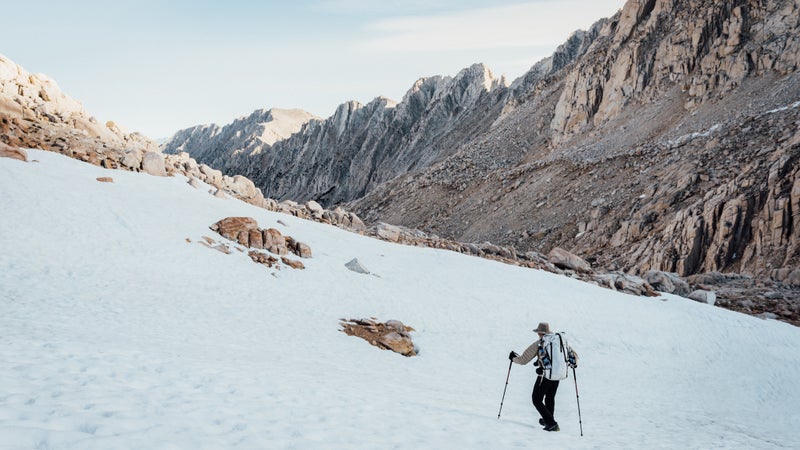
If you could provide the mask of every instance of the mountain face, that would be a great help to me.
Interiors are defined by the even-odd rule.
[[[353,203],[363,218],[412,225],[465,241],[487,240],[524,249],[568,248],[599,265],[641,273],[653,269],[689,274],[712,271],[735,271],[784,279],[800,262],[800,178],[800,133],[800,77],[797,72],[800,59],[799,7],[797,2],[695,1],[630,1],[620,13],[609,19],[584,55],[549,77],[530,84],[525,98],[483,135],[459,149],[452,157],[430,168],[398,178]]]
[[[343,103],[331,117],[325,120],[311,120],[289,138],[272,143],[254,141],[244,123],[234,123],[222,129],[255,143],[238,155],[228,156],[237,147],[214,137],[219,131],[218,126],[176,135],[165,148],[166,153],[184,149],[201,161],[219,161],[218,166],[230,172],[243,174],[254,180],[267,196],[282,199],[304,200],[313,199],[325,204],[334,204],[358,198],[381,183],[412,170],[423,168],[449,155],[462,144],[486,131],[502,111],[503,101],[511,92],[503,80],[496,79],[484,65],[476,64],[453,77],[431,77],[418,80],[399,103],[380,97],[365,105],[354,102]],[[203,136],[212,136],[213,148],[205,143]]]
[[[586,51],[605,23],[603,19],[588,31],[578,31],[550,57],[536,64],[527,74],[508,87],[504,79],[496,79],[485,65],[477,64],[463,70],[454,77],[437,76],[418,79],[399,103],[380,96],[366,105],[353,101],[342,104],[330,118],[322,120],[300,110],[260,110],[224,126],[202,125],[179,131],[161,147],[165,153],[174,154],[186,151],[199,162],[220,168],[230,175],[243,174],[252,179],[268,197],[301,201],[312,200],[331,205],[358,199],[381,184],[400,175],[425,168],[452,155],[459,147],[488,131],[495,120],[524,99],[531,86],[561,69]],[[283,133],[272,133],[272,139],[263,139],[268,127],[283,129]]]
[[[523,250],[546,250],[558,246],[582,255],[597,266],[640,273],[652,269],[690,274],[713,271],[735,271],[786,280],[800,262],[800,162],[800,74],[800,4],[796,1],[630,0],[620,12],[571,37],[552,57],[541,62],[509,86],[493,81],[482,66],[473,66],[451,79],[437,77],[420,80],[397,106],[381,98],[363,106],[353,103],[342,105],[330,119],[308,122],[299,132],[227,168],[251,177],[266,195],[278,198],[316,199],[327,204],[345,202],[368,221],[383,221],[422,229],[465,242],[489,241]]]
[[[275,108],[268,110],[258,110],[223,127],[214,124],[197,126],[179,131],[161,146],[165,154],[176,154],[187,150],[198,162],[207,164],[212,167],[227,168],[236,168],[242,159],[256,155],[266,148],[300,130],[303,125],[316,117],[305,111],[297,109],[280,109]]]

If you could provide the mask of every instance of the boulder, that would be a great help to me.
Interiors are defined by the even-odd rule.
[[[590,264],[586,261],[578,256],[558,247],[554,247],[548,255],[548,260],[557,267],[564,269],[574,270],[578,272],[592,272]]]
[[[301,242],[296,242],[295,247],[295,253],[302,258],[312,258],[312,251],[309,245],[305,243]]]
[[[201,174],[205,175],[204,181],[209,184],[218,188],[222,187],[223,173],[220,171],[212,168],[205,164],[200,164],[199,169]]]
[[[15,159],[20,161],[27,162],[27,153],[22,149],[15,147],[10,146],[0,141],[0,157]]]
[[[96,180],[100,182],[111,183],[113,183],[113,178],[109,177],[97,177]]]
[[[644,279],[657,291],[684,296],[688,295],[691,291],[690,285],[676,274],[652,270],[645,274]]]
[[[258,192],[253,182],[249,179],[241,175],[237,175],[232,178],[228,177],[224,177],[225,187],[236,196],[246,201],[257,197]]]
[[[372,345],[382,349],[394,351],[405,356],[413,356],[417,355],[418,351],[411,338],[409,333],[415,331],[412,327],[408,326],[397,320],[390,320],[385,323],[381,323],[376,320],[372,319],[349,319],[351,320],[340,319],[341,331],[351,336],[357,336],[367,341]]]
[[[304,264],[300,261],[290,259],[286,257],[281,257],[281,261],[288,266],[294,269],[305,269],[305,268]]]
[[[250,246],[249,238],[250,234],[249,235],[250,231],[246,230],[243,230],[238,232],[237,239],[236,239],[238,243],[246,247]]]
[[[263,247],[263,236],[261,230],[257,229],[252,229],[248,231],[249,247],[253,248],[262,249]]]
[[[262,231],[263,243],[264,248],[270,252],[279,255],[286,255],[289,251],[286,243],[286,239],[280,232],[280,231],[274,228],[270,228]]]
[[[124,155],[120,162],[124,166],[130,169],[137,170],[142,167],[143,157],[143,152],[138,149],[131,149],[125,151]]]
[[[324,209],[319,203],[313,200],[309,200],[305,205],[306,208],[310,213],[322,215],[325,210]]]
[[[376,230],[377,235],[382,239],[392,242],[398,242],[402,233],[401,229],[398,227],[384,223],[378,223]]]
[[[357,273],[366,274],[370,274],[370,271],[361,264],[357,258],[352,259],[352,260],[345,264],[346,268]]]
[[[228,217],[217,222],[209,228],[226,238],[232,240],[238,240],[241,232],[248,234],[248,242],[249,240],[249,231],[258,229],[258,224],[255,219],[248,217]]]
[[[362,220],[354,213],[350,212],[349,215],[350,227],[353,231],[358,232],[362,232],[366,231],[366,226]]]
[[[145,152],[142,161],[142,171],[154,176],[167,176],[164,157],[162,154],[154,152]]]
[[[714,292],[705,290],[695,290],[688,295],[688,298],[702,303],[706,303],[713,306],[716,301],[716,295]]]

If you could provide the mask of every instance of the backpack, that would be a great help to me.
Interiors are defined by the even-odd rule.
[[[562,380],[568,378],[568,373],[570,353],[564,333],[551,333],[543,336],[540,341],[539,352],[539,359],[543,368],[543,376],[549,380]]]

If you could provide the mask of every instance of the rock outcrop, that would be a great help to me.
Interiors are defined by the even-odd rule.
[[[27,153],[25,150],[12,146],[6,144],[0,141],[0,157],[14,159],[24,162],[27,162]]]
[[[153,141],[138,133],[127,133],[112,121],[101,123],[85,111],[81,103],[62,92],[54,80],[42,74],[32,74],[4,56],[0,55],[0,124],[0,140],[6,144],[27,148],[37,148],[65,153],[74,152],[81,153],[88,149],[92,149],[101,154],[112,151],[124,153],[128,151],[158,151],[158,147]]]
[[[297,241],[290,236],[285,236],[276,228],[260,229],[256,220],[249,217],[228,217],[213,224],[210,229],[224,237],[245,247],[255,249],[263,249],[277,255],[282,256],[291,252],[303,258],[311,258],[311,248],[305,243]],[[284,263],[293,267],[303,265],[288,262],[284,259]]]
[[[397,320],[390,320],[384,323],[379,322],[373,318],[368,319],[340,319],[341,331],[351,336],[357,336],[367,341],[372,345],[385,350],[390,350],[405,356],[416,356],[418,351],[413,342],[409,333],[415,331],[413,327],[408,326]]]

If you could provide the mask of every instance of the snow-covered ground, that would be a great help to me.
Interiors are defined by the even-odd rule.
[[[762,320],[674,296],[640,299],[551,274],[444,251],[395,245],[209,195],[188,185],[183,177],[161,178],[94,167],[53,153],[29,151],[30,163],[0,158],[0,448],[382,448],[800,448],[800,330],[784,323]],[[540,429],[529,397],[534,378],[532,366],[513,366],[501,419],[496,419],[507,372],[509,350],[520,352],[536,337],[531,331],[540,320],[567,332],[582,361],[577,373],[584,434],[581,438],[573,379],[561,382],[555,412],[562,431],[551,434]],[[218,219],[236,215],[255,217],[262,228],[273,227],[311,245],[315,257],[304,261],[307,270],[269,270],[236,251],[227,256],[196,243]],[[409,359],[338,332],[338,318],[398,319],[413,327],[420,355]],[[377,276],[356,274],[343,266],[355,256]],[[113,176],[114,184],[95,181],[98,176]]]

